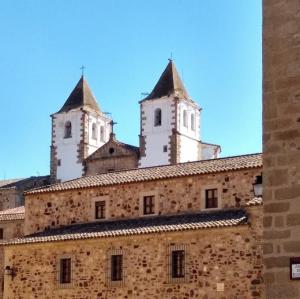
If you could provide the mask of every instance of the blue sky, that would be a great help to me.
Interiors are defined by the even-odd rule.
[[[80,77],[80,65],[86,65],[86,77],[103,111],[110,111],[118,124],[115,128],[118,140],[137,145],[139,130],[139,102],[142,92],[150,92],[164,69],[171,54],[190,94],[202,108],[201,137],[203,141],[221,144],[223,156],[261,152],[261,112],[262,80],[261,35],[262,25],[260,0],[212,0],[208,1],[190,0],[152,0],[146,1],[134,0],[56,1],[24,1],[1,1],[0,20],[0,70],[1,102],[0,179],[49,174],[51,123],[49,115],[61,107]]]

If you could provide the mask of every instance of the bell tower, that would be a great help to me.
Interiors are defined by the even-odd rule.
[[[140,156],[139,167],[146,167],[160,165],[174,164],[183,162],[201,160],[200,124],[200,109],[196,102],[191,99],[177,71],[175,64],[173,60],[169,60],[168,64],[151,93],[144,99],[140,101],[141,121],[140,144],[141,158]]]
[[[101,146],[109,140],[109,136],[111,132],[111,119],[106,116],[100,109],[94,96],[88,84],[83,75],[82,76],[61,109],[57,112],[51,115],[52,119],[52,131],[51,154],[50,176],[52,182],[64,181],[80,177],[85,174],[85,159]]]

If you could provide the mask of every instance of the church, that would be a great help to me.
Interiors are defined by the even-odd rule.
[[[20,298],[80,298],[84,299],[133,298],[181,299],[188,298],[260,298],[263,292],[262,271],[262,197],[254,191],[261,188],[262,154],[252,154],[220,158],[220,145],[203,142],[200,138],[200,107],[189,95],[176,69],[174,61],[170,60],[150,94],[140,101],[140,120],[139,147],[118,141],[113,129],[114,121],[101,109],[83,75],[62,107],[52,116],[50,175],[32,186],[22,189],[25,206],[12,203],[0,213],[1,246],[3,291],[0,295],[7,299]]]

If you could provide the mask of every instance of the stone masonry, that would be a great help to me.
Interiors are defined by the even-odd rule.
[[[261,276],[261,251],[257,238],[257,232],[247,225],[236,228],[202,230],[186,232],[167,233],[113,238],[70,241],[41,244],[18,245],[6,247],[5,256],[5,264],[14,266],[16,270],[16,275],[13,280],[9,278],[5,280],[5,299],[29,299],[33,298],[48,299],[58,298],[63,299],[102,299],[115,298],[176,299],[199,298],[242,299],[259,298],[262,291]],[[188,279],[183,283],[168,282],[168,249],[169,245],[185,245],[187,249],[187,267]],[[109,250],[121,249],[125,258],[124,265],[125,283],[121,286],[109,285],[107,280],[108,256]],[[67,255],[73,260],[73,269],[72,273],[73,281],[72,286],[68,288],[62,288],[57,280],[57,258]]]
[[[299,57],[300,35],[300,0],[294,0],[287,1],[281,0],[263,0],[263,7],[263,117],[264,189],[264,254],[266,298],[271,299],[287,299],[300,297],[300,280],[290,280],[289,266],[290,257],[300,257],[300,137],[300,61]]]
[[[25,228],[26,234],[30,234],[39,231],[53,227],[83,222],[88,222],[93,219],[91,212],[93,199],[100,197],[107,197],[108,214],[110,219],[133,218],[140,216],[140,198],[145,192],[156,193],[158,198],[158,215],[173,214],[187,212],[196,212],[203,209],[204,193],[204,188],[218,188],[220,195],[220,208],[230,208],[243,206],[253,197],[252,184],[255,180],[255,177],[261,174],[261,168],[256,168],[229,172],[186,177],[138,183],[134,183],[91,188],[70,190],[49,193],[26,195],[25,203],[26,209],[26,221]]]

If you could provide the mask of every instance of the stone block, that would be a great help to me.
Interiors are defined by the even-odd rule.
[[[287,212],[289,210],[290,204],[287,202],[277,202],[273,203],[268,203],[264,205],[264,212],[267,213],[278,213]]]
[[[294,214],[289,214],[286,216],[286,220],[287,226],[291,226],[300,225],[300,213],[292,213]]]
[[[290,230],[267,230],[269,231],[264,231],[264,232],[263,236],[265,240],[274,239],[285,239],[290,237],[291,235],[291,234]]]
[[[286,252],[291,253],[291,252],[300,254],[300,240],[298,241],[293,240],[291,241],[285,241],[283,244],[283,248]]]

